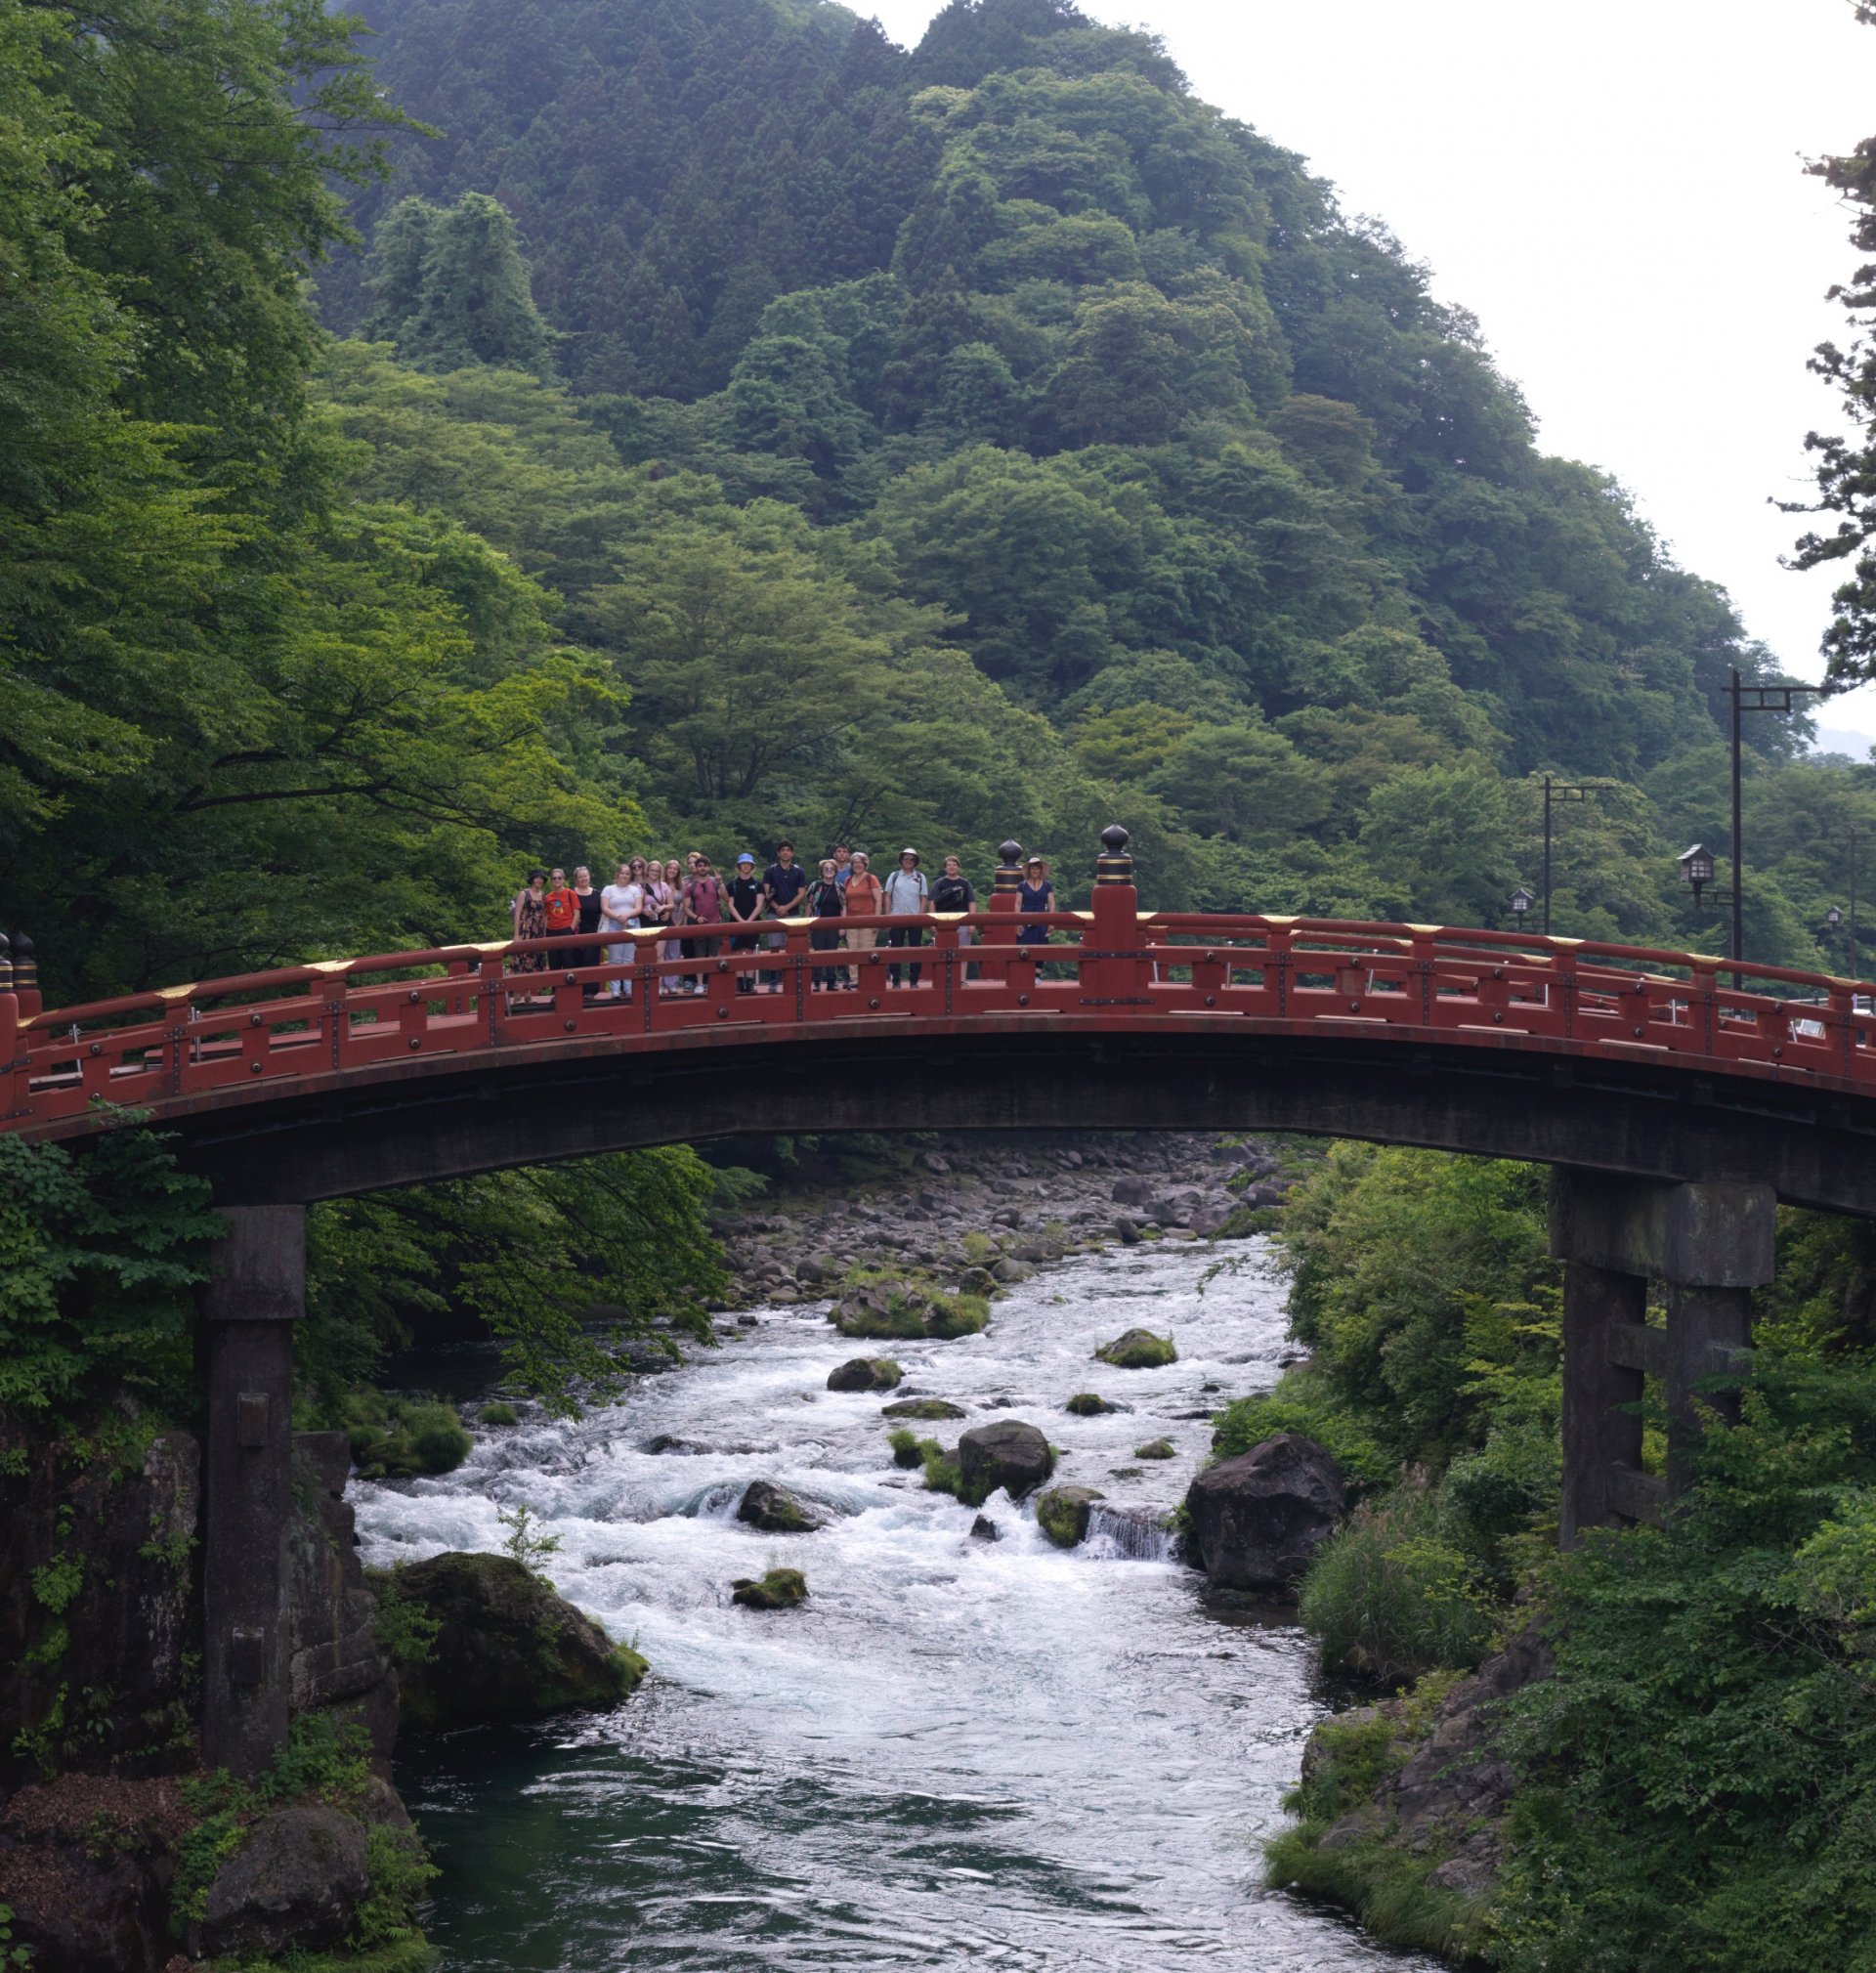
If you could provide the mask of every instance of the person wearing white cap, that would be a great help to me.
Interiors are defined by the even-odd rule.
[[[896,919],[909,919],[916,922],[891,925],[887,942],[893,948],[921,946],[925,933],[921,920],[928,907],[927,881],[918,867],[919,857],[917,849],[909,846],[901,851],[897,868],[883,880],[883,914]],[[889,969],[889,987],[897,988],[901,983],[901,966],[895,964]],[[909,965],[911,987],[918,986],[921,966],[916,962]]]

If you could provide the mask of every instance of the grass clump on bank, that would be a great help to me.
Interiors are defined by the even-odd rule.
[[[518,1414],[514,1405],[502,1400],[483,1404],[478,1411],[475,1422],[480,1426],[494,1428],[510,1427],[518,1423]]]

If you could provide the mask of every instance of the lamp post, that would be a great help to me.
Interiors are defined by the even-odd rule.
[[[1703,890],[1715,876],[1715,861],[1711,852],[1701,843],[1696,842],[1684,851],[1678,859],[1682,878],[1692,889],[1696,913],[1700,909]]]
[[[1731,922],[1728,956],[1734,960],[1742,959],[1741,766],[1741,729],[1744,712],[1793,713],[1798,696],[1828,696],[1840,688],[1828,683],[1820,685],[1787,684],[1743,684],[1737,666],[1731,666],[1727,690],[1730,701],[1731,833]]]
[[[1510,911],[1520,923],[1528,914],[1535,900],[1531,892],[1520,884],[1512,892],[1508,901]]]

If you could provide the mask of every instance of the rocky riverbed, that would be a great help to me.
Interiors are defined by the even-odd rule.
[[[1235,1227],[1250,1231],[1256,1216],[1278,1205],[1289,1185],[1288,1166],[1305,1152],[1253,1140],[1230,1142],[1198,1133],[1067,1137],[948,1137],[918,1154],[900,1179],[863,1176],[781,1184],[772,1200],[714,1217],[735,1275],[730,1308],[784,1307],[824,1298],[855,1272],[921,1269],[958,1290],[987,1294],[1028,1278],[1038,1266],[1113,1242],[1200,1239]]]

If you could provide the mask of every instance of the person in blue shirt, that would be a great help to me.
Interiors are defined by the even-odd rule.
[[[1057,910],[1054,886],[1049,879],[1047,864],[1042,856],[1031,856],[1026,862],[1023,879],[1019,885],[1019,912],[1025,914],[1047,914]],[[1050,935],[1048,926],[1039,923],[1022,926],[1018,933],[1018,942],[1022,944],[1047,943]]]

